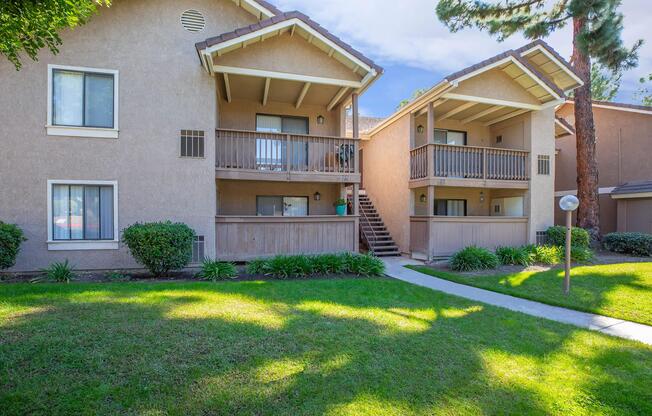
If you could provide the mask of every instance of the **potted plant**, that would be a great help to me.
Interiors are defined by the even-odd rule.
[[[346,213],[347,204],[346,199],[342,198],[338,198],[333,205],[335,206],[336,210],[336,214],[340,216],[344,216]]]

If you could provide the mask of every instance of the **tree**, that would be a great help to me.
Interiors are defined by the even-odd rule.
[[[637,65],[638,57],[637,52],[642,44],[642,40],[637,41],[631,48],[627,48],[622,42],[623,16],[618,10],[621,0],[515,0],[502,0],[496,3],[483,0],[440,0],[436,8],[437,16],[454,32],[470,26],[489,32],[501,41],[520,31],[527,39],[537,39],[547,36],[571,22],[573,29],[573,50],[571,65],[584,84],[575,90],[574,107],[577,150],[577,173],[578,197],[581,202],[577,216],[577,225],[588,230],[595,242],[600,239],[598,188],[598,174],[595,145],[595,131],[591,103],[591,57],[615,74]]]
[[[412,94],[411,97],[407,99],[403,99],[398,105],[396,109],[398,110],[417,98],[427,92],[427,89],[423,88],[415,90]]]
[[[621,71],[613,72],[594,62],[591,66],[591,96],[593,100],[606,101],[612,101],[615,97],[621,85],[622,73]]]
[[[641,85],[639,89],[635,94],[635,98],[636,98],[640,101],[642,105],[652,106],[652,91],[650,87],[645,84],[648,82],[652,82],[652,72],[646,77],[640,77],[639,81]]]
[[[111,0],[1,0],[0,5],[0,51],[18,70],[22,67],[21,54],[25,54],[33,60],[37,60],[39,50],[45,46],[54,54],[58,53],[58,47],[63,43],[58,33],[65,28],[73,28],[85,24],[96,11],[98,6],[110,6]]]

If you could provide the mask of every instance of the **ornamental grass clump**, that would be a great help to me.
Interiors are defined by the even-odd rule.
[[[252,260],[247,266],[247,273],[254,275],[262,274],[279,279],[298,278],[340,274],[350,274],[369,277],[374,276],[382,276],[385,270],[383,262],[375,256],[347,253],[340,254],[298,255],[280,255],[265,259]]]
[[[64,262],[55,262],[51,264],[45,269],[41,269],[42,275],[32,279],[32,282],[51,281],[59,283],[68,283],[76,277],[73,266],[69,262],[67,258]]]
[[[468,246],[453,255],[450,261],[450,266],[452,270],[461,272],[491,269],[495,269],[500,263],[500,262],[497,256],[489,250],[475,246]]]
[[[234,263],[215,260],[205,259],[202,263],[201,270],[196,276],[204,280],[216,281],[236,278],[238,274],[237,269]]]
[[[528,251],[525,247],[498,247],[495,252],[496,255],[499,259],[501,264],[506,265],[516,265],[527,266],[531,265],[533,261],[532,257]]]

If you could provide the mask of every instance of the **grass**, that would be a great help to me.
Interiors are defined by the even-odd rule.
[[[303,415],[562,414],[567,415],[652,414],[652,347],[480,304],[389,279],[336,279],[304,281],[154,283],[138,282],[50,284],[7,284],[0,286],[0,411],[4,416],[22,414],[88,414],[193,415],[210,414]]]
[[[524,272],[504,274],[472,275],[464,275],[446,272],[423,266],[406,266],[414,270],[451,281],[527,299],[586,312],[590,312],[645,324],[652,325],[652,263],[625,263],[619,264],[573,267],[571,274],[571,292],[569,296],[563,296],[562,285],[564,273],[563,269],[554,269],[542,272]]]

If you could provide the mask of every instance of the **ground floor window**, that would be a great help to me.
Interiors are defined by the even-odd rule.
[[[467,200],[449,199],[435,199],[435,210],[434,215],[445,216],[467,216]]]
[[[308,197],[282,196],[256,196],[257,212],[257,216],[307,216],[309,211],[308,208]]]
[[[61,241],[74,240],[116,240],[115,226],[116,222],[115,202],[116,198],[116,184],[108,182],[88,183],[50,181],[50,201],[49,218],[51,226],[50,234],[51,240]]]

